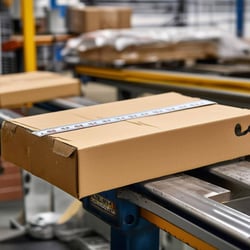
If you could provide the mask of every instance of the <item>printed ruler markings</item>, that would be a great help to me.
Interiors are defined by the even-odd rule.
[[[101,119],[86,121],[88,122],[83,122],[61,126],[49,128],[32,132],[32,134],[33,134],[39,137],[54,134],[82,129],[87,128],[99,126],[107,124],[116,123],[122,121],[130,120],[135,119],[158,115],[163,114],[189,109],[205,106],[212,105],[216,103],[208,100],[198,100],[200,101],[196,101],[182,104],[178,105],[168,106],[166,107],[149,110],[127,114],[116,116]]]

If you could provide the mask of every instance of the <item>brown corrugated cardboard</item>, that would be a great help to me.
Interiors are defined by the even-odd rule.
[[[119,7],[118,10],[119,19],[119,23],[118,27],[121,29],[126,28],[130,28],[131,26],[131,21],[132,9],[129,7],[125,7],[126,6],[122,7]]]
[[[114,7],[102,7],[100,10],[100,16],[101,14],[100,21],[100,29],[118,29],[119,27],[119,21],[120,19],[118,9]]]
[[[32,131],[108,117],[191,102],[198,99],[180,95],[175,93],[164,94],[105,104],[53,113],[21,118],[5,122],[2,129],[2,153],[4,158],[59,187],[76,197],[81,198],[91,194],[162,176],[179,172],[247,155],[250,151],[250,132],[243,136],[235,136],[235,124],[240,124],[243,130],[247,129],[250,123],[250,110],[236,108],[215,104],[208,106],[126,121],[41,137],[33,136]],[[15,154],[12,153],[15,148]]]
[[[132,11],[130,7],[100,7],[100,29],[113,29],[130,28],[131,26],[131,15]]]
[[[68,27],[69,31],[75,33],[82,33],[89,32],[100,29],[100,11],[98,8],[94,7],[70,7],[68,11],[67,19]]]
[[[50,72],[31,72],[27,73],[20,73],[0,76],[0,108],[7,107],[20,107],[25,104],[30,103],[38,102],[60,97],[76,95],[80,95],[80,83],[78,79],[73,78]]]
[[[98,30],[100,26],[100,10],[94,7],[85,7],[85,8],[84,12],[83,10],[79,12],[78,11],[78,15],[76,15],[77,21],[76,19],[77,23],[76,27],[79,27],[80,33],[83,32],[90,32],[96,30]]]
[[[84,61],[107,63],[113,64],[117,61],[123,62],[125,64],[138,63],[155,62],[177,60],[199,59],[210,58],[216,58],[218,50],[216,43],[209,41],[200,41],[196,42],[182,42],[175,44],[155,44],[148,46],[143,45],[139,46],[130,46],[125,49],[121,51],[118,51],[114,48],[110,46],[105,46],[84,51],[79,51],[80,58]]]
[[[82,33],[94,31],[101,29],[108,29],[131,28],[131,15],[132,11],[130,7],[117,7],[109,6],[111,7],[99,6],[95,6],[91,7],[70,7],[68,11],[67,20],[68,28],[70,32],[77,33]]]

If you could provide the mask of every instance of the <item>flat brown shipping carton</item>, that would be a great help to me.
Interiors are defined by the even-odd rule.
[[[75,33],[82,33],[89,32],[100,29],[100,11],[98,8],[94,7],[70,7],[67,14],[67,22],[69,31]]]
[[[132,11],[130,7],[117,7],[109,6],[111,7],[99,6],[93,6],[91,7],[70,7],[68,11],[67,18],[67,23],[69,31],[75,33],[84,33],[98,30],[103,29],[110,29],[131,28],[131,17]]]
[[[117,8],[113,7],[102,7],[104,8],[100,8],[100,16],[101,14],[100,21],[100,29],[118,29],[119,27],[119,13]]]
[[[114,7],[110,6],[112,7],[99,7],[100,11],[100,29],[115,29],[130,28],[131,26],[131,17],[132,11],[130,7]]]
[[[120,29],[126,28],[130,28],[132,24],[131,23],[132,9],[129,7],[124,6],[123,8],[122,6],[118,8],[119,21],[119,25],[118,25]]]
[[[143,45],[139,46],[130,46],[121,51],[118,51],[114,48],[110,46],[106,46],[84,51],[79,51],[79,54],[82,61],[97,62],[112,64],[118,62],[123,62],[124,64],[154,62],[166,61],[177,60],[200,59],[211,58],[216,58],[218,55],[218,48],[215,42],[209,41],[200,41],[196,42],[180,42],[176,44],[158,44],[147,46]]]
[[[49,100],[54,98],[70,96],[79,95],[81,93],[79,80],[71,77],[63,76],[59,74],[50,72],[30,72],[26,73],[22,73],[12,74],[0,76],[0,108],[20,107],[27,104]]]
[[[31,134],[32,131],[102,118],[148,110],[163,107],[188,103],[199,99],[188,97],[174,93],[163,94],[111,103],[28,117],[21,118],[5,122],[2,129],[2,153],[4,158],[57,186],[75,197],[80,198],[99,192],[116,188],[142,181],[208,165],[244,156],[250,154],[250,132],[243,136],[236,136],[235,131],[236,124],[240,124],[243,131],[247,129],[250,123],[250,110],[231,107],[217,104],[148,117],[120,122],[41,137]]]

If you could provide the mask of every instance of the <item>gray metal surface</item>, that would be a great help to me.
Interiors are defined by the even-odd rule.
[[[245,185],[250,187],[250,162],[246,161],[242,161],[240,162],[234,163],[216,167],[210,169],[210,172],[214,174],[229,180],[238,182]]]
[[[175,175],[153,181],[145,182],[141,187],[151,195],[149,200],[143,190],[143,195],[129,190],[124,190],[120,192],[119,197],[126,199],[135,204],[152,212],[162,218],[186,231],[219,249],[237,249],[241,245],[250,247],[250,216],[247,214],[220,203],[216,201],[225,201],[225,196],[218,200],[217,194],[223,193],[223,189],[215,185],[207,183],[193,177],[185,177],[185,175]],[[217,198],[214,200],[208,197],[213,195]],[[229,238],[233,243],[227,242]],[[226,200],[230,197],[227,195]],[[208,226],[209,230],[206,229]],[[171,208],[166,208],[170,206]]]
[[[171,185],[171,178],[167,177],[168,178],[158,181],[148,182],[142,186],[154,194],[184,210],[188,213],[198,218],[206,223],[211,225],[218,229],[228,233],[229,235],[249,244],[250,247],[250,217],[236,210],[230,208],[213,200],[207,198],[199,194],[190,187],[190,185]]]
[[[235,209],[250,216],[250,196],[242,198],[241,198],[230,201],[226,203],[225,204],[230,207]]]
[[[175,174],[158,181],[145,184],[145,187],[149,189],[153,192],[157,192],[160,191],[164,193],[175,193],[177,188],[180,192],[186,192],[194,194],[192,195],[200,196],[214,200],[223,203],[221,202],[229,201],[230,199],[230,190],[228,190],[219,186],[214,185],[208,182],[202,180],[198,178],[193,177],[186,174]]]
[[[98,104],[97,102],[90,99],[86,97],[82,96],[81,97],[75,96],[77,97],[72,97],[65,99],[71,102],[77,103],[78,105],[85,106],[89,106]]]
[[[60,215],[52,212],[47,212],[45,213],[37,214],[32,217],[29,222],[27,226],[28,233],[34,238],[38,239],[42,239],[46,240],[54,238],[54,228],[57,221]]]
[[[215,248],[221,249],[234,250],[239,249],[228,242],[215,235],[213,232],[209,232],[192,222],[175,213],[155,202],[147,198],[140,194],[130,190],[121,190],[119,194],[119,198],[125,199],[153,213],[167,221],[173,224],[187,232],[189,232],[193,235],[207,243],[212,243]]]
[[[0,123],[1,125],[3,121],[15,118],[21,117],[21,115],[13,111],[6,109],[0,109]]]
[[[20,217],[20,212],[23,206],[23,202],[21,201],[7,201],[5,202],[0,202],[0,249],[2,249],[1,246],[1,242],[3,241],[10,240],[17,237],[24,235],[26,231],[25,227],[16,222],[16,218]],[[10,229],[10,225],[14,226],[15,229],[11,228]]]
[[[71,245],[73,249],[84,250],[110,250],[110,243],[103,239],[102,237],[98,236],[89,236],[91,237],[86,237],[78,238],[74,240],[71,243]]]
[[[71,97],[69,98],[58,98],[50,101],[47,103],[51,103],[53,105],[59,106],[61,108],[68,109],[73,108],[77,108],[85,106],[89,106],[97,104],[97,103],[93,101],[83,97]]]

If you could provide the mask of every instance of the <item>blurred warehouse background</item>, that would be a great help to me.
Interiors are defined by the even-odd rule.
[[[250,1],[234,0],[214,0],[210,1],[196,0],[185,0],[173,1],[169,0],[153,1],[142,0],[132,1],[75,1],[60,1],[38,0],[34,2],[34,12],[37,35],[48,34],[53,35],[72,34],[77,35],[78,31],[76,27],[72,29],[72,27],[69,13],[71,9],[77,6],[126,6],[130,8],[132,14],[129,20],[129,26],[134,28],[143,27],[194,27],[200,30],[205,29],[209,27],[222,30],[226,34],[243,38],[247,40],[250,35],[250,10]],[[22,25],[20,8],[22,1],[2,1],[1,8],[1,41],[5,43],[10,40],[17,43],[19,42],[17,35],[22,33]],[[58,39],[61,41],[46,42],[41,39],[40,43],[37,48],[38,56],[38,66],[42,68],[50,67],[59,70],[62,62],[60,51],[68,38]],[[22,70],[22,66],[21,53],[16,44],[10,44],[10,49],[6,43],[1,52],[2,57],[1,64],[1,72],[6,73],[17,72]],[[116,28],[119,27],[110,22],[116,22],[114,18],[109,20],[110,28]],[[57,64],[51,65],[51,60]]]
[[[28,79],[25,72],[42,71],[49,72],[48,81],[54,77],[51,73],[79,81],[81,93],[77,96],[66,98],[57,97],[47,100],[28,101],[23,105],[11,107],[7,111],[0,106],[0,123],[7,119],[93,105],[172,91],[193,97],[205,98],[226,105],[250,109],[250,0],[122,0],[111,1],[95,0],[0,0],[0,97],[1,99],[1,83],[11,87],[13,82],[20,82],[24,86]],[[32,216],[49,211],[59,213],[63,223],[69,208],[84,211],[74,198],[53,186],[20,169],[11,163],[2,160],[0,166],[0,250],[17,249],[20,242],[20,249],[79,249],[88,250],[109,249],[109,227],[90,214],[80,213],[71,222],[59,225],[56,238],[49,232],[31,230],[31,237],[38,238],[37,242],[21,238],[16,242],[12,239],[27,234],[26,223]],[[189,250],[190,246],[161,231],[161,250]],[[104,248],[98,248],[98,243],[92,245],[80,237],[97,236]],[[73,245],[65,246],[75,235],[78,239]],[[46,79],[39,75],[33,78],[43,83]],[[247,193],[249,202],[249,178],[248,185],[243,194]],[[43,240],[48,236],[50,244]],[[243,208],[249,211],[248,205]],[[17,229],[13,235],[13,228]],[[5,85],[2,90],[5,94]]]

